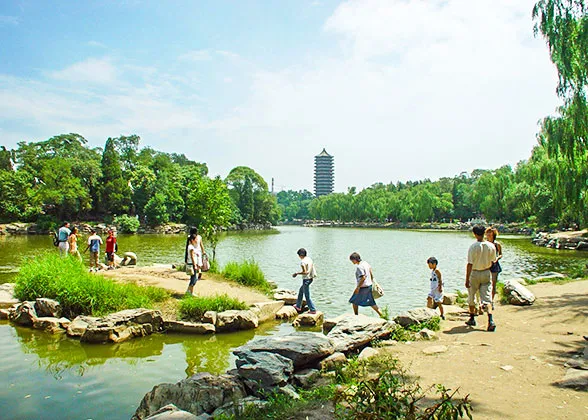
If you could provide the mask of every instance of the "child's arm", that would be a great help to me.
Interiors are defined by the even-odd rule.
[[[442,277],[441,273],[437,268],[435,271],[436,276],[437,274],[438,282],[438,288],[439,292],[442,292],[443,290]]]

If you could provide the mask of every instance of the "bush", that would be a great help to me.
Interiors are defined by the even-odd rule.
[[[133,217],[126,214],[120,216],[116,216],[113,221],[116,226],[120,232],[125,233],[136,233],[140,225],[140,223],[137,217]]]
[[[43,232],[49,232],[57,230],[60,226],[60,222],[54,216],[48,215],[40,215],[35,223],[38,231]]]
[[[229,262],[224,268],[222,272],[223,276],[245,286],[253,287],[268,292],[272,290],[270,285],[265,278],[264,274],[254,260],[248,260],[240,263],[236,262]]]
[[[237,299],[232,298],[225,294],[208,297],[186,296],[180,301],[178,310],[181,319],[199,319],[208,311],[213,311],[220,312],[228,310],[243,310],[248,309],[247,304]]]
[[[60,302],[65,316],[72,318],[78,315],[94,315],[98,316],[125,309],[144,307],[151,308],[154,302],[162,301],[170,297],[170,293],[163,289],[155,287],[143,287],[132,284],[120,284],[99,275],[89,273],[81,261],[75,258],[61,258],[56,254],[53,253],[25,260],[16,278],[15,295],[19,300],[34,300],[40,297],[54,299]]]

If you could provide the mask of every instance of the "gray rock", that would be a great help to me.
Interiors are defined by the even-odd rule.
[[[371,347],[365,347],[360,353],[358,357],[358,360],[366,360],[373,357],[378,355],[379,353],[380,352],[376,349]]]
[[[180,321],[164,321],[164,329],[168,332],[172,332],[188,334],[197,334],[201,335],[206,334],[213,334],[216,330],[214,324],[204,323],[195,323]]]
[[[323,324],[323,331],[326,335],[327,334],[336,326],[338,322],[345,318],[349,316],[349,314],[343,314],[335,318],[324,319]],[[364,315],[360,315],[358,316],[362,316]]]
[[[279,354],[293,361],[294,368],[298,368],[309,365],[322,359],[334,353],[334,347],[332,341],[327,337],[322,334],[309,332],[296,332],[281,336],[263,337],[252,341],[232,352],[238,357],[246,351],[259,352],[267,352]]]
[[[557,279],[563,279],[567,277],[563,274],[555,272],[548,272],[540,275],[534,278],[533,280],[538,282],[543,281],[547,281]]]
[[[315,314],[305,313],[299,314],[293,323],[294,327],[307,326],[313,326],[322,325],[324,318],[324,314],[318,310]]]
[[[588,371],[584,370],[574,369],[571,368],[566,371],[564,378],[560,380],[555,382],[555,385],[562,387],[579,389],[580,390],[588,390]]]
[[[51,317],[60,318],[62,314],[62,309],[60,303],[55,300],[46,298],[37,298],[35,302],[35,309],[38,317]]]
[[[317,380],[320,376],[320,371],[316,369],[303,369],[293,375],[293,380],[296,385],[305,389],[309,389]]]
[[[10,310],[9,315],[9,320],[14,323],[19,325],[26,326],[32,326],[34,321],[37,317],[36,312],[34,306],[34,302],[26,301],[17,305],[16,308]]]
[[[219,332],[233,331],[253,329],[258,327],[259,323],[257,315],[253,312],[249,310],[228,310],[217,314],[216,330]]]
[[[435,338],[436,338],[436,336],[435,332],[429,329],[425,328],[421,330],[418,333],[420,337],[425,340],[431,340]]]
[[[20,301],[14,297],[14,291],[15,283],[5,283],[0,285],[0,309],[6,309],[11,307],[15,304],[21,303]]]
[[[198,415],[205,413],[211,414],[218,408],[247,397],[244,386],[235,376],[225,375],[215,376],[208,373],[199,373],[174,384],[164,383],[156,386],[145,395],[132,418],[134,420],[145,419],[156,412],[161,407],[170,403],[182,410]]]
[[[0,309],[0,320],[8,320],[9,313],[10,313],[8,309]]]
[[[109,342],[118,343],[134,337],[141,337],[149,335],[162,329],[163,323],[161,312],[148,309],[140,308],[117,312],[109,315],[89,324],[81,337],[81,341],[91,343],[104,343]]]
[[[444,345],[437,345],[439,346],[434,346],[428,347],[422,350],[423,353],[427,355],[432,355],[446,352],[448,349],[448,347]]]
[[[455,305],[457,301],[458,295],[455,293],[448,293],[444,292],[443,295],[443,300],[442,304],[445,305]]]
[[[331,355],[320,361],[318,365],[319,369],[324,371],[328,371],[336,369],[338,367],[345,365],[348,361],[344,353],[340,352],[336,352]]]
[[[298,294],[296,291],[285,289],[275,289],[273,299],[283,301],[285,305],[295,305],[297,301]],[[302,305],[306,305],[306,301],[304,298]]]
[[[135,253],[131,252],[125,252],[123,255],[122,261],[121,261],[120,265],[125,266],[137,265],[137,257]]]
[[[273,388],[277,387],[286,386],[293,371],[293,361],[279,354],[263,352],[242,351],[238,356],[236,363],[239,376],[241,377],[246,387],[252,391],[254,395],[262,397],[273,392]]]
[[[193,414],[179,409],[173,404],[168,404],[155,412],[144,420],[195,420],[198,418]]]
[[[268,403],[253,396],[249,396],[235,402],[229,403],[216,409],[212,414],[210,418],[216,418],[221,415],[230,416],[236,416],[236,418],[239,418],[239,414],[241,413],[249,406],[263,407]]]
[[[217,312],[215,311],[206,311],[202,317],[202,319],[201,319],[203,323],[208,323],[214,325],[212,326],[216,325],[217,319]]]
[[[348,314],[340,318],[340,319],[327,335],[333,342],[336,351],[345,353],[366,346],[375,339],[384,339],[390,336],[395,324],[380,318],[369,317],[364,315],[354,315]]]
[[[46,317],[38,317],[33,322],[33,328],[45,331],[52,334],[65,333],[67,328],[71,324],[70,320],[66,318]]]
[[[526,287],[519,283],[508,280],[504,280],[504,293],[509,303],[515,305],[524,306],[531,305],[535,302],[535,297]]]
[[[430,321],[433,317],[438,316],[437,312],[429,308],[416,308],[408,311],[397,316],[394,320],[395,322],[405,328],[412,325],[416,325],[421,323]]]
[[[276,319],[290,319],[295,317],[299,314],[293,306],[283,306],[280,310],[276,312],[276,316],[275,314]]]
[[[89,324],[95,323],[100,319],[95,317],[82,316],[78,316],[69,324],[66,331],[68,336],[73,337],[81,337],[86,330]]]
[[[518,278],[513,278],[509,279],[509,281],[518,283],[524,286],[528,285],[525,279],[521,277]]]
[[[588,363],[582,358],[571,358],[573,359],[568,359],[564,365],[565,367],[584,370],[588,370]]]
[[[280,300],[281,301],[272,301],[256,303],[252,306],[251,310],[252,310],[257,314],[259,322],[260,323],[276,319],[276,313],[284,306],[284,302]]]

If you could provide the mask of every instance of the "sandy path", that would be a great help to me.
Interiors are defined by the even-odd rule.
[[[444,321],[437,341],[422,341],[399,345],[389,348],[420,381],[423,387],[436,383],[441,383],[452,389],[459,387],[461,396],[469,393],[473,403],[475,419],[588,419],[588,393],[555,387],[551,384],[564,376],[566,369],[563,365],[572,355],[581,351],[588,343],[581,337],[588,334],[588,281],[563,284],[540,284],[528,287],[537,297],[535,304],[529,307],[497,306],[494,318],[499,328],[493,333],[485,332],[487,320],[485,315],[478,318],[478,327],[472,329],[465,326],[466,314],[462,312],[449,315],[448,320]],[[422,349],[436,345],[448,346],[447,352],[431,356],[424,355]],[[502,370],[502,366],[513,366],[511,371]]]
[[[148,267],[123,267],[119,269],[110,271],[101,271],[100,274],[120,281],[135,282],[142,285],[148,285],[161,287],[169,290],[174,293],[183,295],[186,291],[189,279],[188,275],[173,269],[169,266],[157,265]],[[209,273],[204,273],[202,279],[198,281],[195,287],[194,294],[200,296],[213,296],[219,294],[225,294],[250,304],[272,300],[262,293],[229,281],[223,280],[220,276]]]

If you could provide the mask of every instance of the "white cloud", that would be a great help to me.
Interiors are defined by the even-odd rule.
[[[0,15],[0,26],[16,26],[19,24],[19,20],[16,16]]]
[[[181,55],[177,58],[181,61],[208,61],[212,59],[210,52],[207,50],[192,50]]]
[[[240,55],[236,53],[230,51],[224,50],[216,50],[215,53],[226,58],[232,59],[236,59],[240,58]]]
[[[55,79],[73,82],[83,82],[99,84],[107,84],[115,82],[117,78],[117,70],[109,58],[104,58],[100,59],[94,58],[90,58],[84,61],[76,63],[62,70],[56,71],[51,73],[50,76]]]
[[[97,41],[92,40],[88,42],[87,41],[87,45],[91,47],[100,48],[104,49],[108,47],[106,45],[102,43]]]

